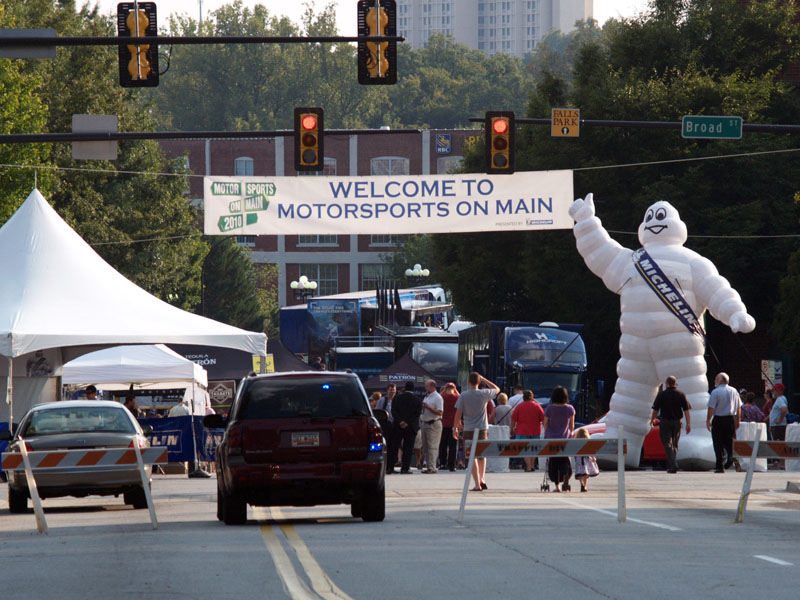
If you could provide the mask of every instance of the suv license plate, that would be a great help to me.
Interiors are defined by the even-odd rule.
[[[293,432],[291,438],[292,447],[319,447],[319,432]]]

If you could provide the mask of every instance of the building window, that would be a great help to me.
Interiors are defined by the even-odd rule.
[[[325,157],[324,162],[323,171],[302,171],[297,173],[298,176],[317,176],[321,175],[326,176],[335,176],[337,173],[337,160],[333,158],[329,158]]]
[[[317,292],[317,296],[324,296],[338,294],[338,264],[301,264],[299,267],[300,276],[305,275],[309,280],[316,281],[318,285]]]
[[[370,245],[375,246],[394,246],[401,245],[407,241],[410,235],[406,234],[397,234],[391,235],[370,235]]]
[[[255,243],[256,235],[236,235],[236,243],[244,247],[255,247]]]
[[[254,176],[254,160],[250,157],[242,156],[244,157],[239,157],[234,160],[234,175],[239,176]]]
[[[338,243],[337,235],[298,235],[298,245],[325,245],[327,246],[331,245],[336,246]]]
[[[369,290],[378,289],[388,277],[390,273],[390,269],[389,265],[383,264],[362,264],[361,275],[361,290]]]
[[[401,157],[377,157],[370,160],[370,175],[409,175],[409,159]]]
[[[447,174],[460,172],[462,166],[463,158],[464,157],[452,155],[445,157],[441,157],[437,159],[437,174]]]

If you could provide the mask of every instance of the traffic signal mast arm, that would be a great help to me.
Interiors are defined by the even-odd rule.
[[[580,126],[622,127],[639,128],[670,129],[682,129],[682,121],[637,121],[580,119]],[[744,131],[766,133],[800,133],[800,125],[772,124],[746,124],[742,126]],[[515,118],[516,124],[541,125],[551,126],[551,118]],[[484,123],[486,118],[480,117],[468,118],[469,122]]]
[[[404,42],[405,38],[401,36],[368,36],[364,37],[352,36],[215,36],[190,37],[182,36],[110,37],[82,36],[78,37],[63,37],[21,36],[19,37],[0,37],[0,47],[10,46],[14,47],[25,46],[45,47],[60,46],[118,46],[155,44],[176,45],[243,44],[328,43],[370,42]]]

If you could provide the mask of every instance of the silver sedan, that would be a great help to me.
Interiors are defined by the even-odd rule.
[[[8,452],[17,451],[22,440],[29,452],[72,449],[131,448],[136,444],[141,448],[149,447],[145,432],[133,416],[122,404],[110,401],[84,400],[57,402],[35,406],[24,416],[14,437],[8,431],[0,432],[0,438],[9,440]],[[39,495],[43,498],[66,496],[84,497],[90,495],[123,495],[124,502],[136,508],[146,508],[147,504],[140,474],[135,464],[103,467],[66,467],[33,471]],[[29,494],[25,471],[7,471],[9,508],[12,513],[26,512]],[[151,466],[145,465],[149,483],[151,475]]]

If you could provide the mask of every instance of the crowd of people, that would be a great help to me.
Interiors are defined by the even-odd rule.
[[[559,386],[554,389],[545,408],[537,402],[532,391],[515,385],[511,398],[479,373],[470,373],[467,389],[460,393],[455,384],[450,381],[438,389],[435,380],[425,381],[423,394],[418,394],[413,381],[407,381],[400,393],[394,383],[389,384],[384,394],[375,392],[370,400],[373,409],[385,411],[384,427],[387,440],[387,474],[412,472],[412,461],[422,473],[435,473],[440,469],[454,470],[465,467],[463,440],[472,438],[477,430],[477,440],[487,440],[489,425],[508,425],[512,439],[562,439],[591,437],[585,428],[575,428],[575,408],[570,404],[566,389]],[[759,409],[753,393],[731,387],[727,373],[718,373],[709,399],[706,426],[711,434],[715,457],[715,472],[722,472],[732,467],[741,468],[731,448],[741,422],[768,422],[769,439],[785,440],[788,409],[784,385],[779,383],[764,392],[765,404]],[[651,425],[659,424],[660,436],[667,458],[665,467],[668,473],[676,473],[678,469],[677,455],[681,432],[692,433],[691,407],[684,393],[678,389],[676,376],[668,376],[652,407]],[[574,476],[585,493],[589,479],[600,472],[593,456],[578,457],[550,457],[547,461],[547,477],[554,485],[554,492],[571,491],[570,479]],[[486,458],[479,458],[473,462],[471,491],[486,491]],[[528,473],[538,469],[537,457],[519,459],[519,466]]]

